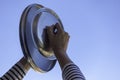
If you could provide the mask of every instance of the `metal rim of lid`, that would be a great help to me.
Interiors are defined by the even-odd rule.
[[[20,41],[22,49],[24,55],[27,59],[33,69],[40,72],[47,72],[51,70],[54,66],[56,62],[56,59],[51,59],[51,60],[47,58],[41,54],[40,53],[38,49],[37,49],[35,44],[34,46],[34,42],[32,38],[33,37],[31,31],[32,27],[31,29],[31,24],[29,23],[33,22],[33,17],[37,16],[36,15],[36,12],[40,12],[37,10],[41,9],[45,8],[43,9],[46,10],[52,14],[57,18],[61,25],[62,25],[62,24],[59,18],[56,13],[49,9],[42,6],[43,5],[35,4],[31,4],[33,5],[28,5],[30,6],[26,7],[21,17],[19,29]]]

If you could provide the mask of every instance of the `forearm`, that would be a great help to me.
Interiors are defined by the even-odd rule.
[[[84,76],[80,70],[78,66],[73,63],[69,63],[65,65],[62,70],[62,74],[63,80],[85,80],[85,77]]]
[[[56,50],[58,51],[54,51],[56,57],[60,65],[61,69],[63,69],[64,65],[68,63],[72,63],[71,59],[70,59],[64,50],[58,50],[60,51]]]
[[[62,74],[63,80],[85,80],[85,77],[84,76],[77,65],[75,65],[64,51],[62,52],[61,53],[62,49],[61,51],[56,51],[56,54],[55,54],[57,58],[62,70]]]
[[[19,61],[10,69],[9,70],[9,71],[4,74],[0,79],[1,80],[22,80],[23,78],[26,74],[30,67],[30,66],[25,58],[24,57]]]

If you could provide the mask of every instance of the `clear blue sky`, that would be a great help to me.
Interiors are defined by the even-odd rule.
[[[81,70],[84,74],[87,80],[120,80],[120,0],[23,0],[1,0],[0,5],[0,76],[1,76],[14,65],[17,61],[23,57],[22,51],[20,46],[19,35],[19,23],[22,12],[26,6],[30,4],[35,3],[41,4],[47,7],[52,9],[58,14],[61,19],[65,29],[70,35],[71,37],[69,42],[69,46],[67,52],[71,59],[79,66]],[[29,70],[29,71],[23,80],[62,80],[61,73],[61,71],[58,62],[56,65],[50,72],[46,73],[42,73],[36,72],[32,69]]]

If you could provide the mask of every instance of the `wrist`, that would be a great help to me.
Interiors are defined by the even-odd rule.
[[[20,61],[20,62],[23,66],[25,71],[27,72],[30,68],[30,64],[28,63],[26,58],[24,56]]]
[[[62,54],[63,53],[67,53],[65,52],[67,51],[62,48],[53,48],[54,53],[58,53]]]

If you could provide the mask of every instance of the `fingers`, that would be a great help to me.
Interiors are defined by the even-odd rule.
[[[65,31],[66,40],[68,41],[70,37],[68,33],[66,32]]]
[[[65,31],[63,29],[57,22],[55,25],[56,30],[57,28],[57,33],[59,34]]]
[[[55,25],[49,26],[46,27],[47,31],[48,34],[53,35],[60,34],[64,32],[63,28],[57,23]]]
[[[69,34],[62,29],[64,28],[60,27],[60,26],[57,22],[55,25],[49,26],[46,27],[47,31],[47,34],[51,36],[62,34],[62,33],[66,35],[64,36],[67,36],[68,40],[70,38]]]
[[[50,26],[48,26],[46,27],[47,31],[47,34],[52,35],[54,35],[53,32],[54,25]]]
[[[66,32],[65,31],[64,36],[63,38],[66,43],[69,42],[69,38],[70,38],[69,34]]]
[[[70,36],[69,35],[66,31],[65,33],[65,39],[64,37],[65,40],[65,44],[64,49],[66,52],[68,44]]]

